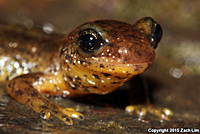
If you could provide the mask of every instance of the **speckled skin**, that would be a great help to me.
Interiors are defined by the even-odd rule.
[[[100,20],[86,23],[78,27],[67,35],[46,35],[41,32],[38,36],[33,29],[28,31],[23,28],[14,29],[13,26],[3,25],[3,23],[0,27],[0,81],[10,80],[7,85],[7,90],[11,97],[18,101],[20,103],[29,106],[35,111],[42,114],[40,115],[44,118],[50,118],[46,115],[51,114],[62,120],[67,124],[72,124],[71,117],[79,119],[83,119],[83,114],[76,112],[72,109],[66,108],[65,109],[51,102],[43,96],[40,92],[47,93],[52,95],[57,94],[68,96],[78,96],[92,93],[99,94],[106,94],[111,92],[119,87],[136,75],[145,71],[152,63],[155,57],[155,53],[154,49],[159,41],[156,42],[156,36],[153,30],[157,24],[152,18],[147,17],[140,20],[133,25],[123,22],[112,20]],[[102,39],[102,46],[90,54],[81,50],[79,46],[80,33],[86,29],[93,29]],[[26,72],[27,74],[19,75]]]
[[[59,66],[59,50],[58,50],[60,45],[57,43],[57,39],[58,39],[63,36],[61,35],[48,35],[43,32],[40,28],[40,30],[35,28],[36,29],[27,30],[25,27],[21,26],[14,26],[6,24],[0,24],[0,78],[0,82],[11,79],[14,77],[23,73],[36,72],[43,72],[48,69],[48,70],[53,66]]]

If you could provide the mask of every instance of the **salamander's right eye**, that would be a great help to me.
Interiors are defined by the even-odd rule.
[[[83,30],[79,32],[78,45],[78,52],[85,57],[96,55],[98,55],[99,54],[102,47],[104,46],[105,42],[101,36],[101,35],[96,32],[95,30],[91,29],[86,29],[84,30]]]

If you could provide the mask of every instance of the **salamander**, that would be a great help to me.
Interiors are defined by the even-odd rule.
[[[47,119],[52,115],[63,121],[69,125],[73,124],[72,118],[83,120],[85,116],[71,108],[64,108],[55,104],[46,98],[43,94],[47,93],[51,95],[63,95],[72,97],[81,96],[89,94],[108,94],[120,87],[127,81],[131,80],[135,76],[142,73],[152,64],[155,57],[155,50],[162,37],[162,27],[150,17],[144,17],[132,25],[124,22],[113,20],[98,20],[85,23],[76,28],[66,35],[58,34],[45,35],[44,33],[37,34],[33,31],[18,27],[14,27],[9,25],[1,24],[0,29],[0,81],[7,81],[7,91],[10,96],[18,102],[29,107],[41,115],[42,118]],[[132,109],[130,105],[127,109]]]

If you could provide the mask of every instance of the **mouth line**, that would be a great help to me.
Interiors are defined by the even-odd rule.
[[[127,70],[131,70],[131,68],[138,68],[139,66],[144,68],[148,68],[153,62],[153,60],[146,61],[142,62],[130,63],[116,62],[112,62],[108,61],[108,62],[103,61],[99,61],[92,59],[93,60],[89,60],[90,61],[86,60],[82,60],[83,64],[85,61],[85,63],[90,63],[88,64],[91,65],[95,67],[97,67],[102,70],[104,67],[104,69],[109,68],[113,68],[111,67],[115,68],[119,68],[123,69],[124,67],[125,71],[127,68]]]
[[[98,63],[98,62],[96,63],[106,65],[113,66],[121,66],[121,67],[125,66],[127,66],[125,67],[130,66],[128,67],[141,65],[150,64],[150,65],[154,62],[152,61],[147,61],[147,62],[133,63],[118,63],[108,62],[104,63],[100,62]]]

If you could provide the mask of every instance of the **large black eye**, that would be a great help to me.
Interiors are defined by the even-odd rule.
[[[93,53],[99,49],[104,45],[104,41],[103,39],[95,30],[91,29],[86,29],[81,31],[80,30],[78,41],[79,51],[81,51],[85,53]]]
[[[157,23],[155,22],[152,28],[152,32],[151,37],[152,47],[153,45],[154,49],[158,46],[157,45],[161,39],[162,38],[162,34],[163,34],[161,26]]]
[[[89,51],[90,50],[92,50],[95,46],[96,41],[95,37],[91,34],[87,34],[83,36],[80,43],[81,43],[80,47],[82,47],[83,51],[85,49]]]
[[[162,29],[160,25],[158,24],[156,24],[156,28],[154,29],[156,29],[155,34],[156,38],[156,42],[159,43],[160,39],[161,41],[162,35]]]

